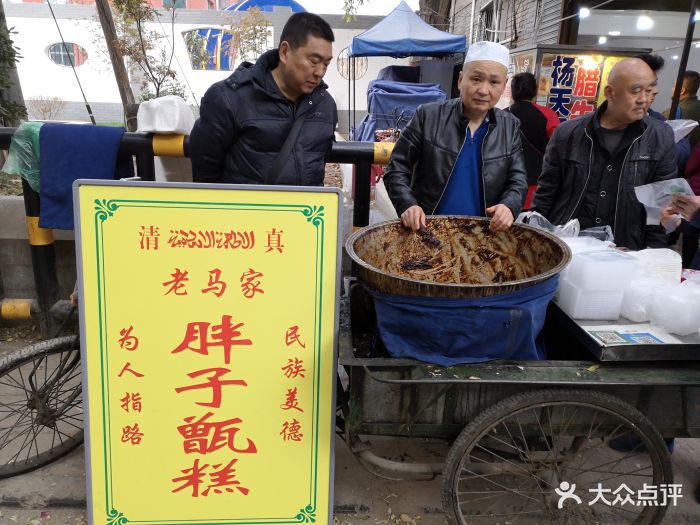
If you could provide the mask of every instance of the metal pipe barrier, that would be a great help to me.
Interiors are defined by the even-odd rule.
[[[55,254],[53,230],[39,227],[40,197],[23,179],[23,190],[27,225],[37,299],[15,299],[0,297],[0,320],[38,320],[43,338],[49,338],[72,310],[69,300],[60,300]],[[393,149],[394,143],[348,142],[333,142],[332,150],[326,157],[326,162],[355,165],[354,178],[353,230],[369,224],[371,179],[371,164],[387,164]],[[119,151],[136,157],[136,174],[143,180],[155,180],[154,156],[189,157],[189,135],[163,135],[147,133],[127,132],[122,137]],[[16,128],[0,127],[0,149],[8,150]]]

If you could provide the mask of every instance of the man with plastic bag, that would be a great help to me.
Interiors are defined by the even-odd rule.
[[[325,157],[332,147],[337,119],[336,105],[322,80],[333,57],[332,51],[333,33],[327,22],[317,15],[305,12],[292,15],[282,29],[279,48],[266,52],[253,64],[244,61],[229,78],[211,85],[202,99],[200,115],[190,134],[190,152],[194,182],[252,184],[273,184],[323,186],[325,170]]]
[[[509,59],[509,50],[500,44],[489,42],[477,42],[469,47],[459,79],[460,98],[419,106],[413,118],[399,137],[386,170],[384,181],[389,196],[403,224],[415,230],[425,226],[425,214],[491,216],[491,229],[502,230],[508,229],[522,208],[527,189],[527,180],[517,117],[494,107],[505,89]]]
[[[555,225],[564,224],[573,218],[578,218],[582,230],[594,227],[611,226],[616,245],[636,250],[648,247],[667,247],[665,233],[660,225],[647,225],[645,209],[635,196],[634,187],[676,177],[677,169],[673,131],[664,123],[647,116],[647,109],[656,87],[656,76],[646,63],[636,57],[619,61],[611,71],[604,92],[606,100],[595,112],[564,123],[558,127],[548,145],[533,203],[533,210],[539,212]]]

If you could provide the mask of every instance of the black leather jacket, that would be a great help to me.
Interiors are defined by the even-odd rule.
[[[386,188],[399,216],[412,205],[418,204],[427,215],[433,214],[442,196],[465,138],[468,119],[462,114],[462,102],[460,98],[419,106],[412,120],[402,132],[395,146],[384,179]],[[489,110],[488,129],[482,147],[482,181],[484,209],[499,203],[509,206],[515,218],[520,213],[527,191],[526,172],[519,131],[519,121],[511,114],[497,109]]]
[[[641,133],[633,140],[626,153],[620,172],[614,223],[612,227],[616,244],[635,250],[650,247],[654,248],[667,247],[666,237],[661,226],[646,226],[646,210],[638,201],[634,191],[635,187],[677,176],[673,130],[664,122],[645,116],[641,122]],[[590,172],[598,146],[593,137],[592,119],[606,109],[608,103],[604,103],[597,111],[561,124],[555,131],[546,149],[542,172],[538,181],[538,188],[534,196],[532,209],[542,214],[553,224],[559,225],[567,222],[574,216],[582,200],[591,176]]]
[[[309,95],[302,98],[296,105],[282,96],[270,73],[279,62],[278,50],[274,49],[263,54],[254,65],[245,62],[225,80],[217,82],[208,89],[202,100],[199,117],[192,130],[189,143],[194,182],[262,184],[275,161],[296,119],[304,119],[304,123],[286,163],[276,183],[286,185],[323,186],[326,156],[332,146],[337,118],[336,103],[327,91],[327,85],[322,83]]]

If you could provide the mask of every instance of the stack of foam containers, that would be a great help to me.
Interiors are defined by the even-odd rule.
[[[646,322],[651,320],[653,311],[657,326],[669,324],[664,321],[660,323],[663,312],[654,306],[658,298],[680,283],[682,264],[681,256],[673,250],[664,248],[662,249],[647,249],[629,253],[637,259],[634,275],[625,293],[621,311],[622,316],[634,322]]]
[[[572,253],[572,259],[568,265],[560,272],[560,284],[556,292],[554,300],[558,302],[559,296],[561,292],[561,282],[566,279],[574,261],[577,255],[581,253],[592,251],[604,250],[609,248],[610,244],[592,237],[562,237],[561,239],[568,245]]]
[[[642,249],[637,252],[632,252],[638,262],[635,269],[635,278],[649,278],[660,279],[668,282],[674,284],[680,283],[682,268],[682,256],[674,250],[666,248],[652,249]]]
[[[560,307],[574,319],[603,320],[617,320],[620,316],[621,306],[625,291],[632,277],[636,262],[635,256],[603,246],[603,249],[575,252],[567,271],[561,275],[559,289],[556,300]]]

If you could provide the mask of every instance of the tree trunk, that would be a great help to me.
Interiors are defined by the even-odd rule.
[[[12,85],[8,88],[0,91],[0,97],[1,99],[21,105],[25,105],[16,67],[9,68],[9,81]],[[0,33],[10,37],[7,25],[2,1],[0,1]],[[15,127],[19,125],[19,121],[1,123],[6,126]]]
[[[421,18],[433,26],[443,31],[449,31],[450,27],[450,19],[451,0],[419,0],[419,7]]]
[[[124,107],[124,112],[127,122],[127,131],[135,131],[137,127],[136,122],[135,113],[133,109],[135,105],[135,100],[133,92],[130,85],[127,72],[122,55],[116,44],[118,38],[110,7],[107,0],[96,0],[96,5],[98,13],[116,80],[121,99]]]

